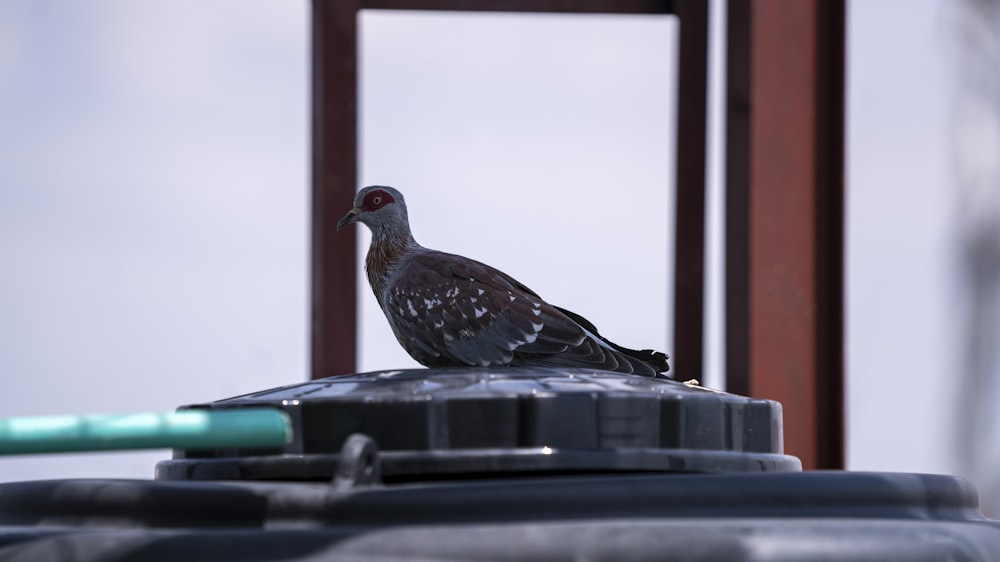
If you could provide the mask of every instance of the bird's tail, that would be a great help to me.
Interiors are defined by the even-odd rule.
[[[607,346],[618,353],[620,358],[629,362],[633,367],[633,371],[638,374],[645,374],[653,376],[669,371],[668,354],[650,349],[640,350],[635,350],[623,347],[601,336],[595,326],[585,318],[571,311],[558,307],[554,307],[560,312],[564,314]]]

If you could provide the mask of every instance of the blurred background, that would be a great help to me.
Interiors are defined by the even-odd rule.
[[[87,3],[11,0],[0,3],[0,416],[164,410],[300,381],[308,377],[309,3],[272,0],[95,0]],[[585,315],[615,342],[670,350],[671,223],[674,133],[676,26],[672,17],[463,14],[379,11],[360,15],[361,184],[393,184],[407,195],[415,237],[426,246],[467,255],[505,270],[550,301]],[[1000,516],[1000,355],[1000,1],[874,0],[847,4],[847,468],[960,474],[977,484],[987,513]],[[709,275],[706,385],[724,387],[721,272],[723,33],[716,33],[710,70]],[[146,478],[169,451],[0,458],[0,480],[101,476]],[[361,282],[361,371],[417,366],[397,345],[365,283]],[[723,30],[725,1],[711,1],[713,31]]]

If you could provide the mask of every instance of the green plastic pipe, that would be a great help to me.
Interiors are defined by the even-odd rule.
[[[292,428],[290,419],[286,413],[277,409],[256,407],[225,410],[182,410],[178,412],[104,415],[23,417],[0,419],[0,455],[164,448],[191,449],[281,447],[292,440]]]

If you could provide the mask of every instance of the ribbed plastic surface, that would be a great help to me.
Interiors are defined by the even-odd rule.
[[[780,405],[772,401],[754,399],[692,387],[674,381],[580,369],[499,368],[491,369],[456,368],[386,371],[323,379],[190,407],[220,409],[267,405],[282,408],[292,419],[295,439],[283,449],[176,451],[175,459],[158,464],[158,479],[329,479],[336,471],[339,451],[350,434],[363,434],[375,441],[384,477],[404,479],[437,475],[548,471],[620,471],[757,472],[801,470],[799,460],[782,454]]]

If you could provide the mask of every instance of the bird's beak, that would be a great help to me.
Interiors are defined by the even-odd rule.
[[[357,222],[357,217],[359,212],[360,212],[358,208],[353,208],[342,218],[338,221],[337,226],[337,230],[339,230],[351,223]]]

